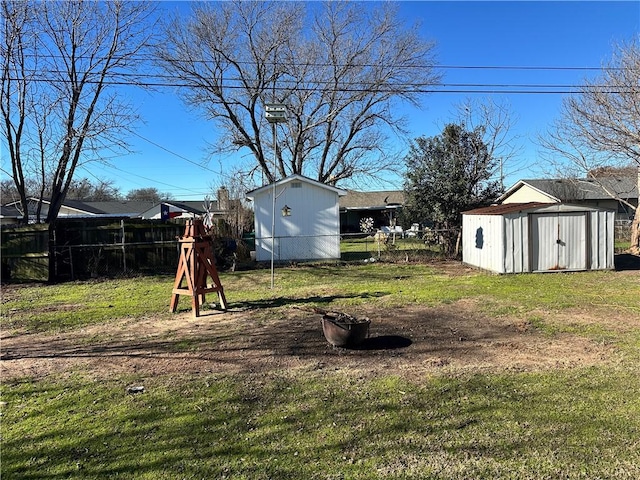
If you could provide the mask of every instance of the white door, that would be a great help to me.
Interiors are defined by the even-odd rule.
[[[531,233],[532,271],[563,270],[587,270],[587,219],[586,214],[578,213],[556,213],[552,214],[532,214]]]

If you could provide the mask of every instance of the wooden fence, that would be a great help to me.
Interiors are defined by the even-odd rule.
[[[59,219],[54,235],[53,256],[56,281],[72,280],[100,276],[112,276],[139,273],[171,273],[176,271],[178,259],[178,237],[184,233],[184,224],[175,222],[123,219]],[[43,281],[48,279],[50,255],[48,225],[39,224],[16,228],[2,227],[0,240],[3,281]]]

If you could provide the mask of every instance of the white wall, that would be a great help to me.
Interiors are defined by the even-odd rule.
[[[274,260],[279,261],[295,260],[340,259],[340,241],[339,234],[340,228],[338,195],[334,190],[299,180],[294,179],[276,187]],[[257,193],[254,198],[256,238],[256,261],[266,261],[271,260],[272,188],[268,187]],[[291,216],[282,217],[282,209],[286,204],[291,210]]]
[[[503,256],[504,218],[500,215],[463,215],[463,262],[480,268],[499,273],[505,273],[504,268]]]

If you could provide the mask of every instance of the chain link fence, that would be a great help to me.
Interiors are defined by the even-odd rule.
[[[621,253],[629,248],[630,246],[632,223],[631,221],[624,221],[616,220],[614,229],[615,243],[615,254]]]
[[[49,273],[49,251],[53,252],[55,280],[60,281],[100,277],[128,276],[138,274],[176,274],[179,258],[179,237],[184,233],[184,223],[130,220],[114,221],[61,222],[55,236],[55,245],[49,250],[49,233],[46,224],[12,229],[3,227],[1,241],[2,281],[47,281]],[[370,234],[274,237],[274,260],[279,263],[303,261],[333,261],[356,262],[387,261],[417,262],[452,256],[446,247],[447,239],[459,239],[459,231],[450,231],[426,229],[401,231],[380,231]],[[239,240],[223,239],[214,237],[214,250],[217,268],[222,271],[237,268],[251,268],[256,262],[267,262],[271,255],[271,238]],[[615,226],[616,254],[628,249],[632,224],[620,222]]]
[[[447,247],[447,241],[450,237],[454,239],[458,237],[458,230],[414,229],[402,231],[380,231],[370,234],[347,234],[342,236],[341,250],[343,260],[348,261],[358,260],[363,261],[374,261],[378,260],[387,261],[406,261],[415,262],[448,256]]]

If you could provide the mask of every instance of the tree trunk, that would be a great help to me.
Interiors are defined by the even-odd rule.
[[[53,221],[48,224],[48,283],[53,284],[57,282],[56,267],[56,228],[57,222]]]
[[[640,255],[640,206],[636,210],[633,222],[632,221],[631,238],[631,245],[629,250],[631,254]]]
[[[632,223],[631,234],[631,243],[630,247],[629,252],[636,255],[640,255],[640,164],[638,167],[637,185],[638,193],[638,204],[635,211],[634,219]]]

